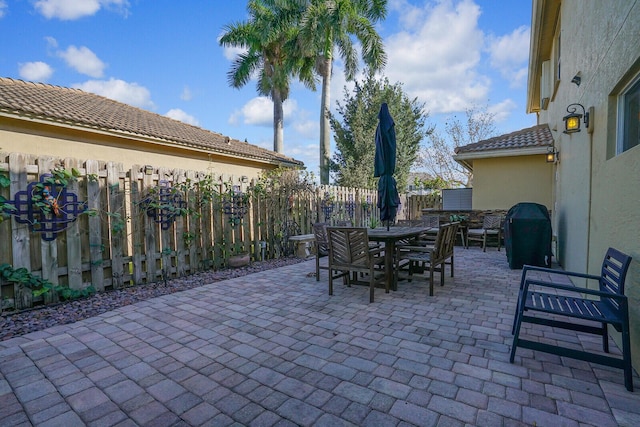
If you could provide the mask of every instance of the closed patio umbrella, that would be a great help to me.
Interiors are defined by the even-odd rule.
[[[400,201],[395,180],[393,176],[396,164],[396,145],[395,124],[389,112],[387,103],[382,103],[378,117],[379,121],[375,136],[376,151],[375,152],[374,177],[379,177],[378,188],[378,200],[377,205],[380,210],[380,221],[387,221],[387,230],[389,227],[389,223],[395,219],[397,211]]]

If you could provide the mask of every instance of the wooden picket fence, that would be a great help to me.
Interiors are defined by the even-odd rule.
[[[212,174],[208,172],[161,168],[137,165],[128,170],[118,163],[93,160],[57,159],[14,153],[0,153],[0,173],[10,180],[9,188],[0,186],[0,196],[12,204],[20,194],[19,210],[0,223],[0,264],[10,264],[15,269],[22,268],[54,284],[79,290],[91,285],[98,291],[169,280],[205,270],[227,268],[230,255],[243,251],[249,252],[253,261],[292,255],[295,249],[288,242],[288,236],[312,233],[312,224],[319,221],[334,223],[345,220],[360,226],[367,225],[378,216],[376,191],[330,186],[313,186],[288,192],[284,191],[266,193],[257,191],[256,182],[237,176]],[[57,168],[74,171],[77,175],[65,188],[67,199],[58,201],[57,213],[46,214],[33,209],[32,199],[43,187],[33,186]],[[6,309],[29,307],[34,304],[54,302],[55,296],[45,295],[43,300],[33,299],[30,292],[0,279],[0,296]],[[66,215],[72,210],[71,196],[76,197],[84,212],[77,215]],[[55,222],[61,217],[65,218],[66,224]],[[241,195],[251,196],[245,201]]]
[[[405,211],[406,219],[420,219],[423,214],[423,210],[428,209],[438,210],[442,208],[442,198],[440,194],[436,193],[420,195],[412,195],[407,198],[406,208]]]

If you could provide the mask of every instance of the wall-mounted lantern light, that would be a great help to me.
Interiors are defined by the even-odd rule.
[[[582,117],[586,128],[590,127],[589,126],[589,114],[581,104],[576,103],[570,104],[567,108],[567,112],[570,113],[562,118],[565,123],[565,128],[564,133],[568,134],[578,132],[580,131],[580,124]],[[577,112],[579,106],[582,110],[582,114]]]
[[[546,158],[546,162],[549,163],[554,163],[558,162],[559,158],[559,152],[554,148],[556,147],[550,147],[547,149]]]
[[[145,165],[144,168],[144,174],[147,175],[152,175],[153,173],[153,166],[149,165]]]

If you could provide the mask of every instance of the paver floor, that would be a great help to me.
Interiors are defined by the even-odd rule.
[[[322,269],[320,282],[308,274],[314,271],[314,260],[221,282],[127,306],[90,319],[0,342],[0,426],[81,426],[343,426],[599,426],[640,426],[640,392],[628,393],[623,385],[622,371],[518,348],[515,364],[508,363],[512,325],[520,270],[509,270],[504,251],[456,248],[456,278],[447,277],[445,287],[436,286],[435,297],[429,297],[427,283],[402,281],[397,292],[376,291],[375,303],[369,304],[367,287],[338,285],[332,298],[327,293],[327,271]],[[596,349],[599,340],[555,331],[552,337]]]

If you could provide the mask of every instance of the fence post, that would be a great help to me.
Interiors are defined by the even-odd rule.
[[[102,252],[103,245],[101,231],[100,215],[94,215],[89,217],[89,240],[90,252],[91,280],[97,291],[104,291],[104,276]],[[92,175],[99,178],[87,181],[87,208],[96,212],[101,212],[100,197],[100,183],[98,162],[94,160],[87,160],[85,164],[87,175]]]

